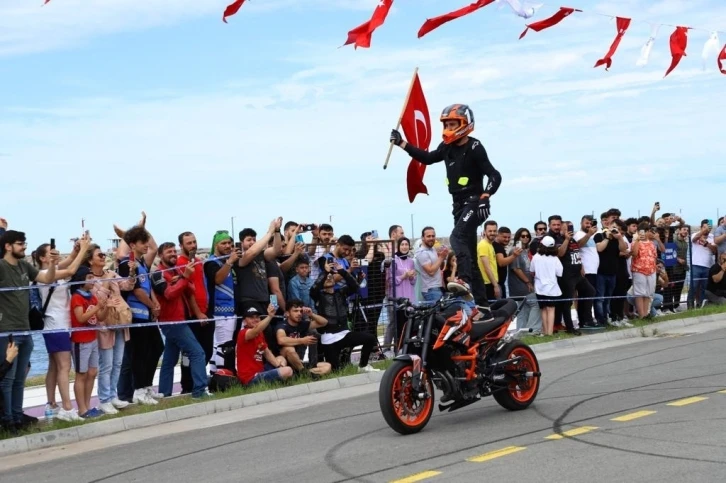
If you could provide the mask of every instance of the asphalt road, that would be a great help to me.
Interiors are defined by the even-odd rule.
[[[645,342],[541,362],[543,379],[538,399],[530,409],[515,413],[502,409],[491,398],[453,413],[436,413],[422,434],[402,437],[390,430],[379,413],[377,393],[322,404],[317,407],[146,440],[24,466],[0,473],[0,481],[51,481],[55,483],[190,482],[350,482],[478,481],[589,482],[635,481],[640,482],[724,482],[726,465],[726,329],[706,333],[653,339]]]

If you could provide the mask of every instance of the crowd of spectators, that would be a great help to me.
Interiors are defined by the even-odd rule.
[[[369,363],[392,356],[406,320],[391,301],[402,296],[426,304],[441,298],[449,281],[457,279],[457,255],[440,242],[433,227],[426,226],[415,241],[407,238],[401,225],[390,226],[386,238],[373,231],[362,233],[357,241],[345,234],[337,237],[331,224],[302,224],[275,218],[261,235],[249,227],[236,234],[217,230],[205,257],[193,232],[182,232],[175,241],[158,244],[148,229],[145,216],[128,231],[114,227],[122,240],[111,256],[86,235],[76,241],[72,252],[63,258],[51,244],[40,244],[26,261],[27,238],[24,232],[9,229],[5,220],[0,218],[0,353],[7,356],[0,368],[0,412],[3,428],[14,432],[37,421],[23,412],[24,389],[34,344],[29,330],[41,331],[48,355],[46,415],[66,421],[80,421],[118,412],[132,404],[153,405],[175,393],[174,366],[181,365],[181,392],[202,400],[232,384],[249,385],[306,375],[315,378],[355,362],[360,371],[378,371]],[[692,229],[679,216],[660,212],[657,203],[651,216],[623,219],[617,208],[572,222],[557,215],[513,231],[491,219],[484,224],[476,261],[490,300],[510,297],[520,302],[516,325],[546,336],[562,329],[579,336],[587,328],[630,326],[630,321],[726,301],[726,222],[705,220]],[[71,367],[75,372],[75,408],[70,393]],[[93,385],[98,385],[98,407],[92,406]],[[685,283],[690,280],[686,301],[682,302]],[[158,388],[152,383],[160,362]],[[305,232],[313,236],[310,243],[303,242]]]

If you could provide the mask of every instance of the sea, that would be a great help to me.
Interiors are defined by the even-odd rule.
[[[34,348],[31,357],[31,367],[28,375],[31,376],[45,375],[48,367],[48,355],[45,347],[45,343],[42,334],[37,333],[32,335],[34,342]]]

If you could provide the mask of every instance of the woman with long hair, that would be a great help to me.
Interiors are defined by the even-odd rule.
[[[509,266],[510,275],[509,279],[509,296],[519,302],[519,312],[516,319],[517,329],[530,328],[537,333],[542,331],[542,322],[541,313],[534,290],[534,281],[531,269],[531,262],[529,249],[532,236],[529,230],[525,228],[520,228],[515,233],[513,240],[514,246],[522,249],[521,253]]]
[[[356,255],[360,260],[362,266],[367,266],[365,289],[367,290],[367,297],[361,299],[361,303],[366,320],[361,320],[362,315],[359,310],[354,316],[355,331],[370,333],[377,336],[377,328],[385,294],[385,281],[382,266],[387,254],[381,247],[381,242],[370,232],[366,232],[361,235],[361,245]]]
[[[413,256],[410,251],[411,247],[411,243],[408,238],[402,237],[397,240],[397,250],[394,256],[392,266],[388,269],[389,289],[388,299],[405,298],[415,302],[415,296],[416,272],[414,266]],[[405,312],[398,310],[393,321],[389,321],[384,337],[384,347],[389,347],[391,343],[399,341],[401,336],[406,319]],[[394,295],[394,285],[395,287],[395,298]]]
[[[83,420],[73,406],[70,395],[71,345],[70,332],[44,332],[43,336],[48,354],[48,368],[45,380],[47,399],[46,409],[50,409],[56,418],[63,421],[79,421]],[[78,250],[71,253],[72,261],[66,264],[67,268],[56,268],[56,287],[51,287],[45,284],[38,284],[41,306],[47,306],[44,316],[44,331],[67,330],[71,328],[71,293],[67,283],[79,268],[89,248],[90,240],[86,236],[79,241]],[[42,273],[50,268],[50,244],[42,244],[33,253],[34,262]],[[56,403],[56,387],[61,397],[61,407]]]
[[[98,331],[99,361],[98,384],[98,395],[100,403],[100,409],[107,414],[117,414],[118,410],[127,407],[129,403],[118,398],[117,388],[124,351],[125,343],[129,338],[129,329],[102,329]],[[129,324],[132,318],[130,309],[121,296],[121,284],[133,284],[132,280],[121,282],[112,279],[118,279],[119,275],[112,271],[106,269],[106,256],[97,244],[92,244],[83,263],[90,268],[93,279],[98,281],[93,285],[92,293],[99,301],[106,300],[108,309],[106,315],[103,319],[98,321],[99,326],[113,326]]]
[[[553,335],[555,312],[555,305],[558,301],[562,293],[558,283],[558,277],[562,277],[563,267],[558,257],[558,252],[553,238],[549,236],[545,236],[541,241],[537,252],[531,260],[530,270],[534,278],[534,288],[542,316],[542,335]]]

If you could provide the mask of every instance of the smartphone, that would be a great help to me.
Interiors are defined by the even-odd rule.
[[[711,219],[707,219],[707,223],[709,227],[713,227],[713,220]]]
[[[371,233],[372,237],[377,238],[378,238],[378,231],[376,230],[372,230]]]
[[[572,224],[568,224],[567,227],[568,232],[573,232],[574,230],[574,226]]]
[[[242,243],[240,242],[236,242],[235,244],[235,248],[236,250],[240,250],[241,252],[242,248]]]
[[[280,307],[278,305],[278,303],[277,297],[275,294],[271,294],[270,297],[270,304],[271,304],[276,308]]]
[[[9,344],[13,344],[14,342],[13,334],[11,333],[9,333],[8,336],[8,342]]]
[[[302,235],[301,234],[297,234],[295,238],[295,242],[298,243],[304,243],[304,239]]]
[[[50,248],[51,250],[55,250],[56,248],[55,238],[51,238],[50,241]]]
[[[520,249],[522,249],[522,243],[523,242],[519,241],[515,244],[515,248]]]
[[[129,256],[129,262],[135,262],[135,253],[132,251],[130,251]]]
[[[313,224],[307,224],[303,226],[303,231],[308,232],[312,231],[315,229],[315,225]]]

